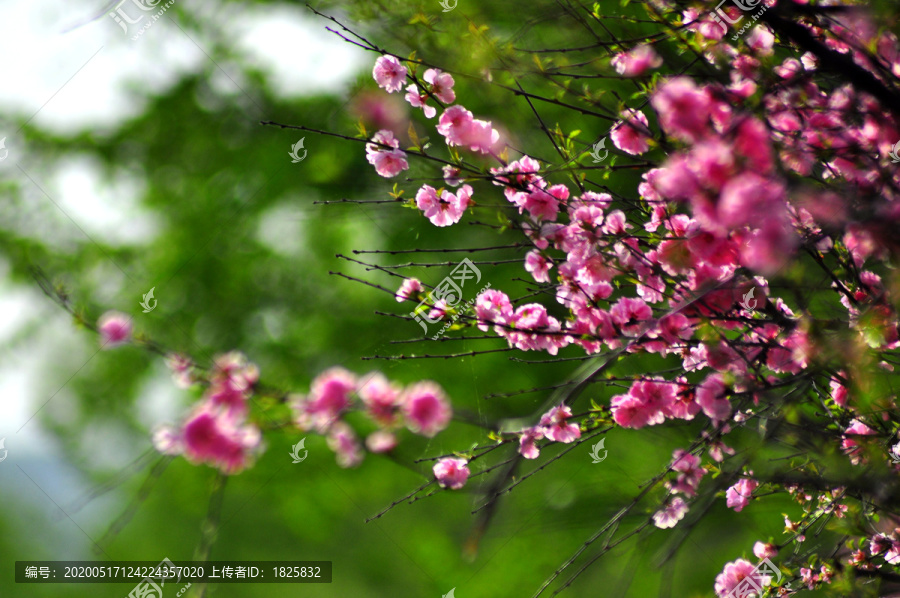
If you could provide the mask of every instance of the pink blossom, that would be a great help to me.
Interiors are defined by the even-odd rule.
[[[173,353],[168,355],[165,359],[166,364],[172,372],[173,378],[177,387],[184,389],[188,388],[196,381],[192,372],[194,365],[191,359],[184,355]]]
[[[627,394],[612,397],[611,404],[614,419],[620,426],[637,429],[641,428],[647,425],[656,425],[664,422],[666,414],[674,399],[675,393],[674,386],[664,381],[646,380],[638,380],[633,383]]]
[[[478,326],[481,331],[488,331],[489,324],[504,325],[513,317],[513,311],[512,306],[507,295],[501,291],[490,289],[477,296],[476,300],[475,309],[478,320]],[[503,329],[498,327],[498,331]]]
[[[389,382],[385,376],[379,372],[373,372],[359,380],[357,392],[362,402],[366,407],[368,415],[377,423],[382,426],[391,426],[397,423],[400,407],[400,397],[402,390],[397,386]]]
[[[176,456],[182,454],[184,447],[181,440],[180,431],[173,426],[166,424],[155,427],[150,438],[154,449],[163,454]]]
[[[732,409],[729,401],[725,396],[726,387],[720,374],[711,374],[697,387],[696,400],[701,407],[704,413],[710,418],[717,421],[724,421],[730,414]]]
[[[748,46],[756,51],[760,56],[770,56],[773,52],[774,36],[767,26],[761,25],[752,29],[745,39]]]
[[[108,311],[100,317],[97,324],[101,342],[101,348],[108,349],[127,343],[131,339],[132,331],[132,318],[124,313],[113,311]]]
[[[356,435],[352,428],[344,422],[340,421],[332,425],[328,433],[326,440],[329,447],[336,455],[336,460],[339,466],[343,468],[350,468],[358,466],[363,460],[364,455]]]
[[[460,185],[464,180],[461,169],[448,164],[444,166],[442,170],[444,179],[448,186],[456,187]]]
[[[297,426],[302,430],[306,431],[312,429],[324,434],[350,406],[350,394],[356,389],[357,383],[355,376],[343,368],[331,368],[316,377],[312,383],[310,394],[306,397],[299,397],[293,401],[292,406],[295,412]]]
[[[206,404],[202,404],[184,424],[177,438],[171,434],[160,433],[156,439],[162,443],[169,442],[169,452],[180,449],[188,460],[195,463],[204,463],[212,466],[227,474],[238,473],[249,465],[256,450],[260,446],[261,437],[260,430],[251,424],[242,425],[241,420],[224,411],[214,410]]]
[[[652,318],[652,310],[643,299],[623,297],[616,302],[610,309],[610,315],[612,319],[619,327],[625,335],[634,337],[639,335],[644,329],[641,323]]]
[[[848,392],[847,387],[836,379],[832,378],[829,383],[832,397],[837,405],[843,407],[847,407],[847,402]]]
[[[661,529],[673,528],[684,516],[688,512],[688,507],[684,500],[680,497],[675,497],[667,503],[664,508],[653,515],[654,524]]]
[[[787,58],[781,65],[774,68],[775,73],[780,77],[784,79],[790,79],[804,70],[802,64],[797,60],[793,58]]]
[[[762,175],[771,175],[774,170],[774,160],[771,139],[771,133],[764,123],[757,118],[751,117],[743,120],[737,127],[734,142],[734,153],[742,158],[747,166],[755,172]]]
[[[862,449],[859,437],[873,435],[877,433],[866,424],[854,418],[844,432],[844,436],[842,442],[842,448],[849,457],[852,464],[857,464],[861,461],[862,453]]]
[[[547,189],[536,188],[528,193],[518,193],[513,196],[513,200],[519,207],[519,211],[527,210],[532,218],[550,221],[556,220],[559,210],[559,205],[565,201],[569,196],[569,190],[563,185],[555,185]]]
[[[700,467],[700,458],[680,449],[673,453],[672,469],[678,473],[676,480],[671,486],[673,492],[681,492],[689,496],[696,496],[698,487],[703,477],[707,472],[704,468]]]
[[[373,76],[377,84],[382,88],[391,93],[401,90],[406,79],[407,74],[407,70],[395,56],[380,56],[376,62],[373,71]]]
[[[567,421],[572,415],[571,409],[567,406],[561,405],[552,408],[540,418],[541,430],[546,438],[556,442],[566,443],[570,443],[581,437],[580,426],[576,423],[567,423]]]
[[[761,560],[774,558],[777,554],[778,550],[776,546],[770,543],[765,543],[758,541],[753,545],[753,552],[756,557]]]
[[[738,560],[727,563],[721,573],[716,577],[715,584],[715,590],[719,598],[724,598],[729,597],[734,589],[746,578],[750,577],[760,586],[769,585],[772,581],[770,576],[761,575],[757,570],[755,566],[745,559],[738,559]]]
[[[676,77],[666,81],[659,86],[651,98],[651,103],[659,115],[660,123],[663,129],[669,134],[684,141],[696,141],[703,137],[709,131],[708,116],[711,107],[709,97],[696,87],[692,79],[685,77]]]
[[[440,117],[437,129],[440,134],[445,137],[448,145],[453,146],[468,146],[471,150],[483,153],[489,153],[494,145],[499,139],[499,133],[492,127],[490,122],[474,119],[472,113],[459,104],[447,108]]]
[[[247,410],[247,402],[250,396],[252,387],[258,380],[259,372],[256,366],[248,362],[245,356],[239,352],[232,352],[215,357],[213,370],[210,380],[210,388],[205,395],[212,406],[223,408],[237,415],[244,415]]]
[[[442,389],[435,383],[426,381],[418,383],[408,388],[402,395],[402,411],[404,415],[407,427],[413,432],[428,437],[432,437],[447,427],[452,415],[452,409]]]
[[[622,111],[621,116],[622,120],[611,129],[610,136],[615,146],[628,154],[637,155],[644,153],[649,149],[648,121],[644,113],[638,110]]]
[[[876,556],[890,549],[893,544],[893,539],[884,534],[880,533],[873,536],[870,541],[869,546],[870,553],[872,556]]]
[[[493,128],[491,122],[477,119],[474,120],[466,137],[466,144],[470,150],[484,154],[489,154],[493,149],[499,140],[499,132]]]
[[[541,428],[536,426],[523,430],[519,436],[519,452],[525,459],[536,459],[539,455],[539,450],[536,445],[536,441],[544,438],[544,434]]]
[[[611,61],[611,65],[615,68],[617,73],[625,77],[636,77],[642,75],[648,70],[657,68],[662,65],[662,60],[650,45],[646,44],[642,44],[635,47],[630,51],[617,54]]]
[[[549,270],[552,266],[549,260],[543,256],[538,250],[532,250],[526,255],[525,264],[525,270],[532,274],[536,282],[546,283],[550,281],[549,274]]]
[[[366,143],[367,161],[375,167],[377,173],[381,176],[388,178],[394,177],[402,171],[408,169],[408,163],[406,159],[406,153],[399,149],[399,142],[390,130],[380,130],[372,138],[373,143]],[[386,149],[377,143],[389,146],[394,149]]]
[[[748,505],[753,491],[758,487],[759,483],[751,478],[741,478],[738,482],[726,490],[726,505],[738,512]]]
[[[422,286],[420,281],[415,278],[406,278],[395,295],[397,302],[402,302],[408,300],[412,300],[416,299],[418,294],[422,291]]]
[[[428,185],[424,185],[416,194],[416,205],[435,226],[442,227],[449,226],[459,221],[470,202],[472,190],[470,186],[464,185],[456,195],[443,188],[439,197],[435,188]]]
[[[467,466],[467,460],[454,458],[445,458],[439,460],[433,467],[433,473],[438,483],[441,487],[455,490],[462,488],[465,484],[470,474],[470,470]]]
[[[443,72],[437,69],[427,69],[423,76],[424,81],[431,85],[431,92],[437,99],[446,104],[451,104],[456,100],[456,95],[452,88],[455,82],[452,76],[448,73]]]
[[[764,178],[753,172],[747,172],[737,176],[726,183],[722,191],[717,208],[718,223],[727,229],[737,228],[743,226],[760,226],[765,224],[767,219],[778,218],[784,211],[785,188],[780,183]]]
[[[405,96],[406,101],[412,106],[416,108],[422,108],[426,118],[433,118],[436,113],[436,108],[425,103],[429,97],[427,93],[420,92],[418,87],[414,84],[412,84],[407,87],[407,93]]]
[[[365,443],[366,447],[370,452],[378,454],[390,452],[397,446],[398,442],[396,436],[392,433],[385,430],[377,430],[367,436]]]
[[[818,584],[820,580],[818,573],[813,569],[802,567],[800,569],[802,583],[806,584],[809,590],[813,590]]]
[[[446,109],[440,117],[437,129],[440,134],[445,137],[448,145],[455,146],[466,145],[470,130],[474,121],[472,113],[460,105],[455,105]]]
[[[561,330],[560,322],[556,318],[549,316],[545,307],[537,303],[531,303],[518,307],[507,322],[507,326],[514,330],[502,328],[497,332],[506,337],[510,345],[524,351],[543,350],[553,355],[557,354],[559,348],[566,346],[569,342],[565,335],[558,334]]]

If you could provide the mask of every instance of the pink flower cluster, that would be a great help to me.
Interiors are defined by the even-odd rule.
[[[439,120],[437,130],[444,138],[449,147],[461,146],[482,154],[491,154],[499,145],[499,133],[490,122],[474,118],[473,114],[459,104],[446,107]],[[444,227],[457,223],[469,206],[473,204],[471,186],[465,185],[456,193],[425,185],[416,193],[416,205],[435,226]],[[407,87],[406,99],[413,107],[422,108],[427,119],[436,116],[436,108],[426,103],[430,97],[444,104],[452,104],[456,99],[453,76],[437,69],[430,68],[425,71],[423,78],[424,86],[420,89],[415,83]],[[406,153],[399,149],[399,143],[390,131],[381,129],[366,147],[367,159],[381,176],[392,177],[407,169]],[[373,72],[373,76],[378,85],[390,93],[400,90],[409,71],[393,56],[382,56],[376,62]],[[444,167],[444,178],[450,187],[459,186],[462,181],[460,168],[449,164]]]
[[[408,86],[405,98],[413,107],[422,108],[426,118],[434,118],[437,109],[426,103],[430,96],[445,104],[452,104],[455,100],[456,96],[453,90],[454,82],[452,76],[437,69],[427,69],[422,77],[426,85],[421,91],[415,84]]]
[[[565,405],[560,405],[552,408],[540,418],[539,425],[524,429],[519,434],[519,453],[527,459],[535,459],[539,457],[540,451],[536,444],[537,441],[545,438],[553,442],[570,443],[580,438],[581,432],[579,424],[569,421],[572,416],[571,408]]]
[[[247,361],[242,353],[232,352],[215,358],[214,365],[209,377],[209,385],[200,401],[180,426],[162,425],[153,432],[153,444],[158,451],[171,455],[182,455],[192,463],[210,465],[227,474],[236,474],[250,466],[261,449],[261,434],[258,427],[247,419],[252,388],[259,378],[258,368]],[[190,366],[188,360],[173,355],[169,360],[176,376],[183,376]]]
[[[624,77],[637,77],[643,75],[649,70],[657,68],[662,65],[662,59],[649,44],[642,44],[635,47],[630,51],[617,54],[611,59],[611,65],[615,68],[616,72]]]
[[[696,496],[700,482],[707,471],[701,467],[699,457],[680,449],[674,451],[671,469],[677,473],[675,482],[666,482],[672,494],[681,493],[691,497]],[[661,510],[653,515],[654,524],[661,529],[673,528],[682,519],[689,509],[687,503],[680,496],[674,496],[669,499]]]
[[[484,154],[490,154],[494,147],[499,141],[499,132],[493,128],[490,122],[474,118],[472,113],[462,106],[457,104],[446,109],[440,117],[437,130],[445,139],[448,146],[458,146],[467,147],[472,151]]]
[[[366,143],[367,161],[373,165],[379,175],[388,178],[395,176],[409,167],[406,158],[406,153],[399,149],[399,142],[390,130],[380,130],[372,138],[372,143]]]
[[[356,407],[356,399],[364,412],[377,427],[365,440],[365,447],[372,453],[390,452],[397,445],[396,430],[402,426],[417,434],[431,438],[448,426],[452,415],[451,406],[442,389],[433,382],[420,382],[404,388],[390,381],[377,371],[358,377],[343,368],[332,368],[322,373],[313,380],[309,394],[301,396],[292,396],[290,402],[296,426],[303,431],[313,431],[326,436],[329,446],[336,454],[339,465],[343,467],[353,467],[361,463],[364,454],[354,429],[342,418]]]
[[[713,87],[698,87],[690,78],[678,77],[665,81],[650,98],[663,130],[672,137],[688,144],[689,150],[672,155],[660,168],[649,171],[645,176],[648,183],[640,191],[647,201],[687,201],[690,205],[699,230],[708,233],[734,253],[739,264],[753,270],[772,273],[782,266],[796,244],[796,236],[791,225],[785,184],[775,170],[772,141],[765,124],[754,116],[736,114],[727,100]]]
[[[442,227],[449,226],[459,221],[466,210],[473,202],[471,198],[473,189],[468,185],[463,185],[455,194],[443,188],[439,192],[429,185],[425,185],[416,193],[416,205],[435,226]]]
[[[728,507],[732,508],[737,512],[739,512],[748,505],[754,491],[759,485],[757,481],[751,478],[742,478],[737,482],[726,490],[726,503]]]
[[[763,575],[757,571],[757,567],[753,565],[748,561],[744,559],[738,559],[738,560],[727,563],[722,572],[716,577],[715,584],[715,592],[719,598],[729,598],[734,595],[732,593],[746,578],[751,578],[757,587],[770,585],[772,581],[771,576]]]

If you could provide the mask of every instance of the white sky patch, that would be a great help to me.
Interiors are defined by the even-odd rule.
[[[189,411],[195,400],[189,390],[179,388],[175,383],[168,368],[160,360],[157,374],[148,379],[144,386],[136,404],[137,414],[138,419],[145,424],[148,431],[147,442],[150,438],[149,433],[157,426],[161,424],[178,424]]]
[[[325,26],[332,23],[314,15],[303,6],[272,6],[250,8],[241,19],[231,19],[225,29],[233,32],[236,45],[255,65],[271,76],[271,83],[274,93],[284,97],[298,96],[324,92],[338,92],[364,68],[367,59],[374,61],[366,52],[345,42],[335,35],[325,30]]]
[[[176,83],[182,76],[209,68],[211,43],[189,29],[181,30],[166,13],[135,41],[107,15],[105,0],[39,0],[32,2],[4,2],[4,17],[0,22],[0,55],[5,56],[4,81],[0,89],[0,110],[29,118],[34,115],[33,124],[69,134],[87,128],[112,128],[141,113],[146,106],[140,92],[160,94]],[[249,63],[270,75],[273,92],[286,97],[342,90],[366,64],[366,54],[324,30],[326,21],[299,7],[218,5],[197,7],[196,11],[218,23],[223,35]],[[230,78],[240,78],[234,64],[221,64]],[[178,0],[167,12],[178,9],[196,10]],[[122,8],[137,17],[139,11],[128,1]],[[0,131],[0,137],[14,131]],[[129,26],[136,31],[139,24]]]
[[[159,228],[154,222],[153,213],[140,207],[138,200],[144,193],[139,180],[122,176],[111,182],[101,180],[99,166],[90,157],[73,157],[60,162],[49,193],[64,211],[87,233],[96,241],[104,241],[115,244],[139,244],[151,241]]]

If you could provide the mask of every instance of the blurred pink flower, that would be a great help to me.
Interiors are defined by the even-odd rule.
[[[452,409],[442,389],[436,383],[426,381],[417,383],[406,389],[401,399],[403,412],[407,427],[413,432],[428,437],[432,437],[447,427],[452,415]]]
[[[661,58],[649,44],[640,44],[629,51],[620,53],[613,57],[610,64],[615,68],[617,73],[625,77],[636,77],[644,74],[647,70],[654,69],[661,66],[662,62]]]
[[[673,528],[684,516],[688,512],[688,507],[684,500],[680,497],[675,497],[666,504],[663,509],[657,512],[653,516],[654,524],[661,529]]]
[[[644,113],[638,110],[625,110],[620,115],[623,120],[619,122],[611,129],[610,136],[615,146],[628,154],[637,155],[647,152],[649,148],[648,121]]]
[[[350,394],[356,389],[357,383],[355,376],[343,368],[336,367],[325,371],[315,378],[312,383],[309,395],[294,401],[292,405],[296,415],[297,426],[304,431],[314,429],[318,432],[324,434],[350,406]]]
[[[124,313],[113,311],[108,311],[100,317],[97,324],[101,342],[101,349],[109,349],[126,343],[131,339],[132,331],[132,318]]]
[[[402,302],[408,300],[414,300],[423,287],[418,279],[414,278],[407,278],[401,285],[395,296],[397,302]]]
[[[544,438],[544,433],[540,427],[536,426],[524,430],[520,432],[519,441],[519,452],[525,459],[536,459],[539,455],[539,450],[536,445],[536,441]]]
[[[338,465],[343,468],[350,468],[358,466],[362,461],[364,456],[360,445],[356,435],[352,428],[342,420],[334,424],[330,427],[326,441],[330,449],[335,452]]]
[[[465,459],[445,458],[438,461],[433,467],[433,472],[436,479],[441,487],[455,490],[463,487],[468,479],[470,472]]]

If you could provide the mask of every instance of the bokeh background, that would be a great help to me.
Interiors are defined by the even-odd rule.
[[[464,552],[486,477],[476,478],[463,490],[400,504],[376,521],[364,521],[429,478],[430,464],[415,461],[486,442],[484,426],[536,414],[548,392],[486,399],[492,394],[558,384],[578,368],[580,362],[522,363],[504,352],[451,359],[363,360],[373,356],[464,353],[505,347],[498,339],[398,344],[421,336],[418,324],[375,312],[406,313],[388,294],[329,273],[340,272],[395,289],[400,280],[336,256],[364,258],[380,265],[447,261],[447,255],[353,255],[354,250],[448,249],[508,245],[521,239],[503,226],[510,213],[498,188],[475,182],[477,208],[455,227],[436,229],[418,212],[394,204],[318,203],[326,200],[385,200],[393,187],[366,163],[362,143],[259,125],[265,119],[352,135],[388,126],[403,135],[412,121],[419,135],[440,141],[432,125],[404,102],[377,89],[370,75],[375,56],[324,30],[336,26],[299,3],[179,1],[136,41],[107,16],[102,2],[43,0],[26,3],[1,1],[0,44],[4,58],[0,130],[9,154],[0,164],[0,432],[9,454],[0,468],[0,596],[125,597],[132,584],[16,585],[12,579],[15,560],[190,560],[207,537],[212,559],[334,561],[332,585],[221,585],[210,589],[212,597],[387,596],[478,598],[531,595],[554,570],[633,496],[695,432],[689,425],[608,434],[608,459],[592,465],[585,447],[536,475],[506,497],[475,552]],[[98,338],[40,290],[34,268],[89,322],[110,308],[133,314],[139,334],[208,363],[214,354],[238,349],[259,365],[266,386],[301,393],[320,370],[339,364],[359,374],[376,369],[403,383],[432,378],[446,388],[459,414],[452,428],[430,441],[405,435],[395,458],[369,456],[358,469],[340,470],[322,439],[308,435],[308,460],[292,466],[289,447],[305,435],[287,428],[266,433],[267,450],[254,468],[230,479],[219,496],[213,470],[155,456],[149,442],[154,425],[180,419],[198,395],[175,387],[161,357],[136,346],[98,353]],[[490,83],[548,84],[533,73],[543,65],[515,49],[564,47],[580,35],[564,4],[463,0],[449,13],[435,1],[316,3],[384,49],[422,57],[457,73],[458,101],[505,132],[513,149],[554,160],[554,151],[525,99]],[[713,579],[727,561],[750,554],[754,540],[781,539],[780,512],[792,513],[789,503],[759,502],[737,515],[720,499],[673,530],[647,530],[594,563],[563,595],[575,596],[712,596]],[[547,103],[538,106],[543,121],[589,146],[610,124]],[[521,263],[482,264],[483,280],[514,295],[527,292]],[[435,165],[411,160],[411,168],[395,180],[407,196],[441,176]],[[595,94],[634,94],[635,87],[600,79],[570,82]],[[639,176],[624,170],[598,181],[614,193],[633,194]],[[436,285],[450,268],[410,267],[400,271]],[[599,7],[610,19],[632,14],[632,8],[604,0]],[[514,250],[478,253],[478,259],[499,262],[524,255]],[[623,527],[638,524],[659,504],[656,494]],[[602,403],[618,389],[599,384],[585,396]],[[158,307],[144,315],[138,301],[153,286]],[[303,137],[308,156],[294,164],[287,153]],[[220,517],[209,527],[212,496],[221,497]],[[622,34],[641,32],[641,24],[621,21]]]

